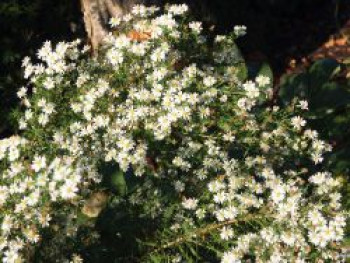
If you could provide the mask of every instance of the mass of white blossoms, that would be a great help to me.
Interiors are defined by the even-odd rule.
[[[90,58],[87,47],[80,48],[80,41],[53,45],[48,40],[37,54],[40,62],[34,65],[28,57],[23,60],[24,74],[30,83],[19,90],[18,97],[22,100],[23,112],[19,120],[20,135],[0,140],[0,252],[3,262],[11,263],[29,260],[26,251],[41,241],[41,230],[51,227],[51,222],[59,212],[57,207],[65,207],[67,217],[74,218],[90,195],[99,187],[102,177],[98,168],[100,163],[114,163],[123,172],[132,171],[133,176],[144,178],[144,184],[153,187],[152,198],[157,199],[150,212],[150,219],[161,218],[168,210],[169,202],[163,203],[164,196],[174,204],[172,220],[166,229],[158,229],[160,239],[163,232],[172,232],[174,240],[146,252],[175,262],[183,252],[185,244],[197,244],[201,249],[197,257],[220,257],[222,262],[304,262],[337,259],[337,245],[343,239],[346,216],[341,209],[339,189],[341,181],[322,169],[324,154],[332,148],[320,139],[317,132],[307,128],[307,121],[302,117],[307,108],[307,101],[298,101],[286,108],[265,106],[272,92],[269,86],[271,81],[266,75],[249,80],[239,76],[242,62],[238,60],[234,40],[245,32],[245,26],[238,26],[230,36],[205,37],[202,23],[188,20],[186,5],[171,5],[162,14],[157,7],[134,6],[130,14],[109,21],[113,31],[106,39],[97,58]],[[137,191],[129,195],[130,203],[141,206],[151,202],[148,194]]]

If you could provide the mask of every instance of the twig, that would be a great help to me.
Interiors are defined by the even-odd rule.
[[[204,228],[198,229],[192,233],[190,234],[184,235],[179,237],[174,241],[169,242],[154,250],[149,254],[152,254],[157,253],[163,250],[165,250],[171,247],[176,246],[189,240],[193,237],[196,236],[204,236],[211,232],[213,230],[215,230],[221,228],[225,226],[234,224],[239,222],[265,218],[267,216],[265,215],[259,214],[257,215],[248,215],[244,218],[240,219],[235,219],[227,221],[221,223],[217,223],[211,224]]]

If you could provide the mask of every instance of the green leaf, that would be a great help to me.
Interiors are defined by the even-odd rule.
[[[247,63],[248,69],[248,75],[250,79],[254,79],[258,76],[262,75],[270,78],[270,83],[268,86],[268,88],[272,88],[273,86],[273,72],[270,66],[267,62],[249,62]]]
[[[79,225],[84,225],[92,221],[96,220],[97,219],[93,218],[87,216],[80,211],[77,214],[76,223]]]
[[[332,59],[323,59],[316,61],[310,68],[308,72],[309,74],[309,80],[311,88],[317,92],[318,87],[322,86],[325,82],[329,81],[334,74],[339,70],[340,66],[340,65],[336,60]]]
[[[320,117],[333,112],[338,108],[346,105],[350,103],[350,93],[346,86],[331,80],[339,71],[341,66],[337,61],[330,59],[322,59],[314,63],[306,73],[304,73],[293,75],[286,75],[281,78],[280,97],[285,104],[289,104],[295,96],[301,99],[305,99],[309,101],[310,111],[311,115]]]
[[[265,62],[261,65],[261,66],[257,74],[257,76],[258,76],[262,75],[270,78],[270,85],[269,83],[268,88],[272,88],[273,86],[273,81],[274,77],[273,76],[273,72],[269,64]]]
[[[279,96],[283,103],[287,105],[293,100],[293,98],[297,96],[301,98],[305,98],[308,97],[307,81],[307,73],[300,73],[302,74],[285,75],[281,77],[280,83]]]
[[[132,169],[129,169],[124,175],[125,183],[126,181],[127,193],[129,194],[137,189],[137,188],[142,180],[141,179],[141,178],[136,176],[132,171]]]
[[[115,170],[111,175],[111,185],[114,190],[119,194],[121,195],[125,195],[127,193],[127,189],[126,182],[124,176],[124,172],[120,170]]]
[[[325,114],[334,112],[338,108],[350,104],[350,92],[343,86],[335,82],[327,82],[319,86],[318,90],[312,93],[313,95],[309,96],[310,109],[313,113],[318,114],[325,115]]]
[[[237,76],[239,80],[244,81],[247,79],[248,75],[248,70],[245,63],[243,62],[239,64],[238,64],[235,69],[237,72]]]
[[[239,80],[243,82],[244,81],[248,78],[248,71],[245,60],[244,59],[238,47],[234,42],[231,47],[232,49],[233,56],[230,56],[230,61],[227,61],[227,65],[225,67],[226,72],[229,74],[234,74]]]
[[[119,195],[123,196],[126,195],[127,191],[127,186],[124,173],[119,167],[116,163],[115,163],[109,162],[111,163],[104,163],[100,165],[99,170],[100,172],[103,176],[103,180],[106,185],[114,192]]]

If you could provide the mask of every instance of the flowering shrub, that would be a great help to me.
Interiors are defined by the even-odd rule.
[[[307,262],[319,259],[337,260],[337,244],[342,240],[346,217],[340,206],[340,196],[337,191],[341,181],[322,169],[324,154],[332,149],[330,145],[319,139],[316,131],[308,129],[302,113],[308,109],[307,101],[295,101],[287,108],[267,107],[271,93],[269,77],[259,76],[253,80],[245,80],[242,73],[242,62],[234,43],[235,38],[245,33],[245,27],[239,25],[230,36],[206,37],[200,22],[192,22],[186,15],[187,5],[172,5],[162,15],[156,7],[135,6],[130,14],[111,20],[111,25],[117,31],[110,34],[97,58],[89,58],[86,47],[80,48],[80,42],[60,43],[54,47],[47,41],[37,54],[42,63],[34,64],[26,58],[23,63],[30,84],[18,92],[25,109],[19,120],[21,135],[0,141],[1,179],[0,197],[1,211],[1,251],[4,263],[30,259],[33,254],[32,248],[44,238],[45,229],[60,228],[58,235],[76,238],[82,217],[93,222],[108,207],[124,208],[124,213],[130,213],[156,227],[144,229],[138,253],[134,252],[140,262],[191,262],[195,260],[230,262]],[[71,258],[73,262],[81,262],[81,257],[75,253]],[[130,262],[131,255],[125,255],[124,260]]]

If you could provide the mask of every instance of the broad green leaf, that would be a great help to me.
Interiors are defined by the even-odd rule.
[[[236,73],[239,80],[244,81],[247,79],[248,75],[248,70],[245,63],[243,62],[242,62],[236,66],[235,69],[238,72]]]
[[[307,73],[300,73],[302,74],[285,75],[281,77],[280,83],[279,96],[283,103],[283,104],[288,105],[293,99],[293,98],[297,96],[301,98],[307,98],[308,96],[307,77]]]
[[[309,74],[309,83],[311,87],[310,88],[315,92],[317,92],[318,88],[331,79],[331,78],[336,72],[340,67],[340,65],[336,60],[332,59],[323,59],[316,61],[310,68],[308,72]]]
[[[273,82],[274,78],[273,76],[273,72],[269,64],[265,62],[264,62],[259,69],[259,70],[257,74],[257,76],[258,76],[262,75],[270,78],[270,84],[267,86],[270,88],[274,87],[273,86]]]
[[[347,87],[331,80],[334,75],[338,72],[340,65],[337,61],[330,59],[323,59],[314,63],[307,72],[294,75],[286,75],[281,78],[280,97],[285,104],[290,103],[293,98],[297,97],[308,100],[310,105],[310,111],[312,115],[320,117],[333,112],[338,108],[346,105],[350,103],[350,93]]]
[[[269,87],[270,89],[273,85],[273,72],[271,68],[267,62],[249,62],[247,63],[248,71],[248,75],[250,79],[254,79],[258,76],[262,75],[270,78],[271,82],[270,81]]]
[[[103,180],[107,187],[108,187],[117,194],[120,195],[125,195],[127,192],[127,185],[125,180],[124,173],[119,167],[117,164],[110,162],[112,163],[104,163],[100,165],[99,170],[102,174],[103,176]]]
[[[118,169],[119,170],[115,170],[111,175],[111,185],[114,190],[119,194],[121,195],[125,195],[127,192],[127,187],[126,182],[124,176],[124,172]]]
[[[325,114],[334,112],[338,108],[350,104],[350,92],[345,87],[341,85],[336,82],[327,82],[319,86],[318,90],[313,90],[312,95],[308,98],[310,105],[310,110],[314,112],[314,113]]]

